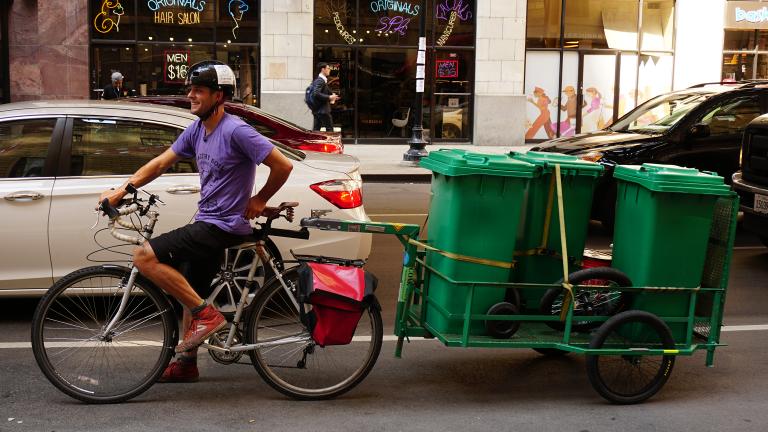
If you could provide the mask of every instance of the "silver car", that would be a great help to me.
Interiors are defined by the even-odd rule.
[[[168,148],[176,138],[196,117],[185,110],[157,105],[78,100],[74,101],[40,101],[0,105],[0,225],[0,296],[39,296],[57,279],[73,270],[94,264],[86,258],[93,252],[91,259],[106,261],[131,260],[129,255],[117,255],[111,250],[102,250],[95,240],[108,247],[117,242],[100,229],[106,226],[105,218],[99,218],[97,227],[91,228],[97,220],[93,208],[102,190],[122,184],[138,168]],[[268,204],[275,205],[283,201],[300,202],[293,227],[284,221],[275,227],[298,229],[298,221],[316,209],[331,218],[369,220],[362,204],[362,185],[358,160],[350,156],[298,151],[276,144],[294,162],[294,169],[287,183]],[[165,203],[157,227],[158,234],[188,223],[193,219],[199,198],[200,184],[194,160],[181,160],[165,174],[148,185],[145,190],[159,195]],[[283,257],[290,257],[290,250],[303,254],[322,254],[350,258],[367,258],[371,247],[371,235],[312,231],[309,240],[273,238]],[[256,189],[264,185],[269,169],[257,168]]]

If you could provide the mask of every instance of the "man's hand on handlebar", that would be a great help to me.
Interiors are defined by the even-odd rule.
[[[101,195],[98,201],[99,206],[106,198],[112,207],[117,207],[122,199],[127,195],[127,191],[122,187],[115,190],[115,188],[104,191]]]

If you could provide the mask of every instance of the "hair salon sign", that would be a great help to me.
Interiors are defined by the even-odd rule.
[[[755,1],[726,1],[725,24],[725,28],[732,29],[768,29],[768,3]]]

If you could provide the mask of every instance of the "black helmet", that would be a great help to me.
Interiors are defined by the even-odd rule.
[[[230,67],[220,61],[210,60],[195,63],[189,70],[185,84],[188,85],[198,85],[208,87],[214,90],[222,90],[226,98],[234,95],[236,83],[234,73]]]

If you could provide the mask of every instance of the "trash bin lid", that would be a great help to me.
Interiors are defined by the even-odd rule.
[[[428,153],[427,157],[421,159],[420,166],[435,172],[449,176],[482,175],[487,175],[511,177],[532,178],[540,174],[541,168],[524,161],[512,159],[505,154],[488,154],[471,152],[457,149],[442,149]]]
[[[730,194],[730,187],[724,183],[723,178],[712,173],[693,168],[689,168],[672,165],[646,163],[641,166],[635,165],[620,165],[616,167],[613,174],[614,178],[639,184],[651,191],[725,196]]]
[[[544,173],[554,172],[556,163],[561,166],[561,170],[575,171],[570,174],[584,175],[596,177],[604,170],[603,166],[594,162],[583,160],[576,156],[558,153],[529,151],[525,153],[513,152],[509,152],[509,156],[514,159],[524,161],[542,167]]]

